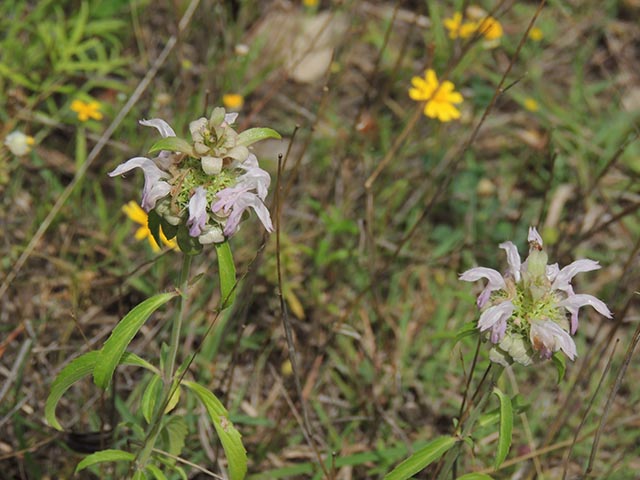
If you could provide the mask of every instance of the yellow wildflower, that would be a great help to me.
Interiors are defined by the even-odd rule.
[[[235,93],[230,93],[228,94],[224,94],[222,98],[222,102],[225,108],[234,110],[242,107],[244,103],[244,98],[242,95]]]
[[[455,39],[459,37],[464,39],[472,36],[475,32],[477,28],[477,24],[474,22],[468,22],[462,23],[462,14],[459,12],[455,12],[452,18],[444,19],[443,23],[445,27],[449,32],[449,36],[451,39]]]
[[[486,40],[492,40],[499,39],[503,34],[503,29],[499,21],[494,18],[490,16],[488,16],[481,20],[478,27],[478,31],[484,36]]]
[[[452,104],[460,104],[463,100],[462,95],[454,90],[455,86],[451,81],[445,81],[440,85],[434,70],[428,69],[425,73],[424,79],[420,77],[413,77],[411,81],[413,88],[409,88],[409,95],[413,100],[420,101],[426,101],[424,108],[424,113],[427,117],[436,118],[442,122],[446,122],[460,118],[460,111]]]
[[[99,111],[101,106],[99,102],[95,101],[91,101],[87,103],[77,99],[72,102],[70,107],[72,111],[76,112],[80,121],[84,122],[91,118],[97,120],[101,120],[103,117],[102,113]]]
[[[148,215],[135,201],[131,201],[122,207],[122,211],[132,220],[140,226],[135,234],[135,239],[139,241],[141,240],[148,239],[150,246],[154,252],[159,252],[160,248],[152,234],[148,226]],[[175,239],[168,240],[160,227],[160,237],[163,244],[177,251],[178,247]]]
[[[319,2],[319,0],[303,0],[303,3],[305,7],[312,8],[317,6]]]
[[[537,42],[541,40],[543,40],[542,39],[544,35],[541,29],[537,27],[533,27],[529,32],[528,37],[533,41]]]
[[[539,106],[536,100],[532,98],[529,97],[524,100],[523,105],[525,109],[529,111],[534,112],[538,111],[539,107]]]

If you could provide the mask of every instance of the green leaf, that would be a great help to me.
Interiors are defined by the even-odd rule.
[[[159,140],[153,144],[149,151],[150,154],[156,153],[165,150],[170,151],[174,151],[188,154],[193,156],[193,149],[191,144],[187,141],[181,138],[177,137],[166,137]]]
[[[82,460],[76,467],[75,474],[86,468],[95,464],[107,462],[126,461],[130,462],[135,459],[135,455],[132,453],[115,449],[107,449],[89,455]]]
[[[453,345],[456,345],[459,341],[468,336],[471,336],[478,333],[477,325],[477,321],[472,321],[464,324],[456,333],[454,339]]]
[[[231,250],[228,241],[215,244],[217,256],[220,282],[221,298],[221,308],[223,309],[229,307],[235,301],[236,271],[235,266]]]
[[[557,352],[552,355],[552,360],[557,371],[557,384],[561,384],[560,383],[564,377],[566,369],[566,362],[564,354]]]
[[[95,384],[104,389],[108,387],[116,367],[130,342],[151,314],[161,306],[177,295],[176,291],[156,295],[146,300],[132,309],[117,325],[99,352],[99,356],[93,374]]]
[[[244,131],[239,134],[237,138],[237,144],[247,146],[257,142],[268,138],[281,139],[280,134],[274,130],[270,128],[253,128]]]
[[[401,463],[393,470],[384,477],[384,480],[405,480],[424,469],[434,461],[438,459],[452,447],[457,443],[456,437],[439,437],[411,455]]]
[[[92,351],[84,354],[73,360],[61,371],[53,382],[51,386],[50,392],[45,404],[45,417],[47,422],[54,428],[61,431],[63,430],[55,415],[55,411],[58,403],[64,394],[75,382],[92,373],[99,355],[99,351]],[[158,372],[156,368],[133,353],[124,353],[119,364],[139,366],[152,371]]]
[[[167,478],[158,467],[152,464],[148,464],[145,468],[147,470],[158,480],[167,480]]]
[[[172,416],[165,424],[162,430],[162,435],[167,452],[175,456],[179,456],[184,448],[185,440],[188,433],[188,429],[186,421],[183,417]],[[175,465],[176,461],[175,459],[167,458],[165,461],[171,465]]]
[[[457,478],[457,480],[494,480],[490,476],[485,474],[479,473],[469,473]]]
[[[510,448],[512,440],[513,416],[513,411],[510,398],[502,392],[495,386],[492,392],[498,396],[500,403],[500,416],[499,435],[498,448],[494,465],[496,471],[506,458]]]
[[[241,436],[229,419],[228,413],[222,404],[214,394],[204,387],[194,382],[187,381],[183,384],[192,391],[204,405],[220,439],[228,461],[228,469],[231,480],[240,480],[245,477],[247,470],[247,458],[246,451],[242,443]]]
[[[157,400],[162,394],[162,380],[160,376],[154,375],[149,382],[143,394],[140,407],[143,415],[148,424],[150,424],[154,416]]]
[[[154,208],[148,213],[147,222],[149,230],[158,245],[162,245],[160,236],[160,232],[161,218]]]

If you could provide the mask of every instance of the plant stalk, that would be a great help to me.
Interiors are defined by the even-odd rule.
[[[173,379],[175,372],[175,367],[183,322],[186,310],[187,299],[188,299],[187,291],[191,265],[193,256],[184,253],[182,266],[179,279],[178,287],[180,295],[180,299],[178,315],[174,317],[171,334],[168,355],[164,365],[163,376],[163,384],[162,401],[154,416],[149,433],[147,435],[143,447],[139,453],[135,462],[135,467],[137,471],[143,471],[150,457],[156,441],[161,429],[161,422],[166,406],[169,402],[172,395]]]

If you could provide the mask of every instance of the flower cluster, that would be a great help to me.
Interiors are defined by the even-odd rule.
[[[578,328],[578,312],[580,307],[589,305],[607,318],[611,318],[611,313],[604,302],[591,295],[574,293],[570,280],[577,274],[599,269],[598,262],[587,259],[578,260],[561,269],[555,264],[547,265],[547,254],[542,250],[543,240],[533,226],[529,231],[528,239],[530,248],[528,258],[522,263],[516,247],[510,240],[499,245],[506,253],[509,267],[504,275],[493,269],[481,267],[472,268],[461,275],[460,280],[474,282],[484,277],[489,281],[477,299],[477,306],[482,311],[477,325],[481,332],[487,332],[489,339],[494,345],[490,353],[491,360],[506,366],[514,361],[524,365],[550,358],[556,351],[561,351],[573,361],[577,355],[576,346],[572,338]]]
[[[4,143],[7,147],[13,154],[17,156],[21,156],[25,155],[30,152],[35,142],[34,138],[21,132],[16,130],[10,133],[5,139]]]
[[[455,12],[452,18],[448,18],[443,21],[444,26],[449,32],[449,37],[452,39],[460,38],[465,39],[477,34],[483,36],[485,40],[490,41],[499,39],[503,34],[503,28],[499,21],[492,17],[485,14],[479,9],[470,9],[470,20],[464,22],[461,12]]]
[[[215,108],[209,118],[199,118],[189,124],[192,142],[179,138],[169,124],[161,119],[142,120],[139,124],[156,128],[163,138],[151,148],[151,153],[159,153],[155,158],[135,157],[123,163],[108,175],[115,176],[124,174],[136,168],[142,168],[145,179],[141,203],[143,209],[151,215],[152,211],[159,217],[162,229],[170,240],[175,235],[182,250],[188,251],[180,241],[186,237],[190,238],[200,245],[223,242],[237,231],[244,212],[250,208],[254,210],[268,232],[273,230],[269,212],[264,203],[270,182],[270,175],[259,167],[257,157],[249,151],[248,146],[264,138],[280,138],[276,131],[266,128],[255,128],[239,133],[232,127],[237,117],[238,113],[226,113],[223,108]]]
[[[461,117],[460,111],[454,105],[462,102],[463,98],[461,94],[455,91],[455,87],[453,83],[449,81],[439,82],[436,74],[434,70],[428,69],[425,73],[425,77],[412,77],[412,83],[413,87],[409,89],[409,95],[411,99],[418,101],[425,101],[424,110],[424,114],[431,118],[436,118],[442,122],[448,122]]]

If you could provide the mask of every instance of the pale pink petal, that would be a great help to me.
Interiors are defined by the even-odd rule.
[[[530,227],[529,230],[528,238],[528,242],[534,242],[538,244],[541,248],[543,246],[543,242],[542,238],[535,227]]]
[[[498,331],[502,331],[502,336],[506,327],[506,322],[511,316],[514,310],[514,306],[511,301],[505,301],[497,305],[488,308],[482,313],[478,322],[478,327],[481,332],[498,327]],[[492,343],[497,343],[501,340],[501,336],[497,342]]]
[[[153,160],[143,157],[135,157],[123,163],[107,175],[112,177],[126,173],[136,168],[141,168],[144,174],[145,180],[142,197],[142,206],[144,210],[148,212],[154,208],[157,201],[169,194],[171,188],[169,184],[161,179],[169,177],[169,174],[160,169]]]
[[[519,282],[521,277],[520,268],[521,270],[521,259],[516,246],[510,241],[499,244],[499,247],[505,250],[507,255],[507,261],[509,265],[508,272],[516,282]]]
[[[140,124],[144,126],[153,127],[157,129],[163,138],[170,137],[175,137],[176,135],[174,131],[170,125],[165,121],[156,117],[155,119],[143,120],[139,121]]]
[[[482,267],[476,267],[466,271],[460,275],[459,279],[465,281],[473,282],[483,278],[489,279],[485,289],[480,294],[477,299],[478,308],[482,308],[488,301],[492,292],[496,290],[505,289],[506,285],[504,279],[500,273],[493,269]]]
[[[576,274],[595,270],[601,268],[597,261],[595,261],[588,259],[582,259],[576,261],[561,269],[556,276],[551,289],[566,291],[568,292],[572,291],[570,283],[572,279]]]
[[[186,225],[190,227],[189,234],[193,237],[197,237],[202,234],[208,220],[206,190],[202,187],[197,187],[188,204],[189,217]]]
[[[612,318],[612,315],[606,304],[594,296],[586,294],[573,294],[558,303],[558,306],[566,308],[571,314],[571,334],[575,334],[578,326],[578,309],[587,305],[591,306],[602,315],[608,318]]]
[[[562,329],[559,325],[552,321],[547,320],[537,321],[532,323],[530,333],[530,339],[534,349],[540,353],[541,357],[549,359],[555,351],[561,350],[573,361],[577,355],[577,352],[575,344],[569,333]]]

